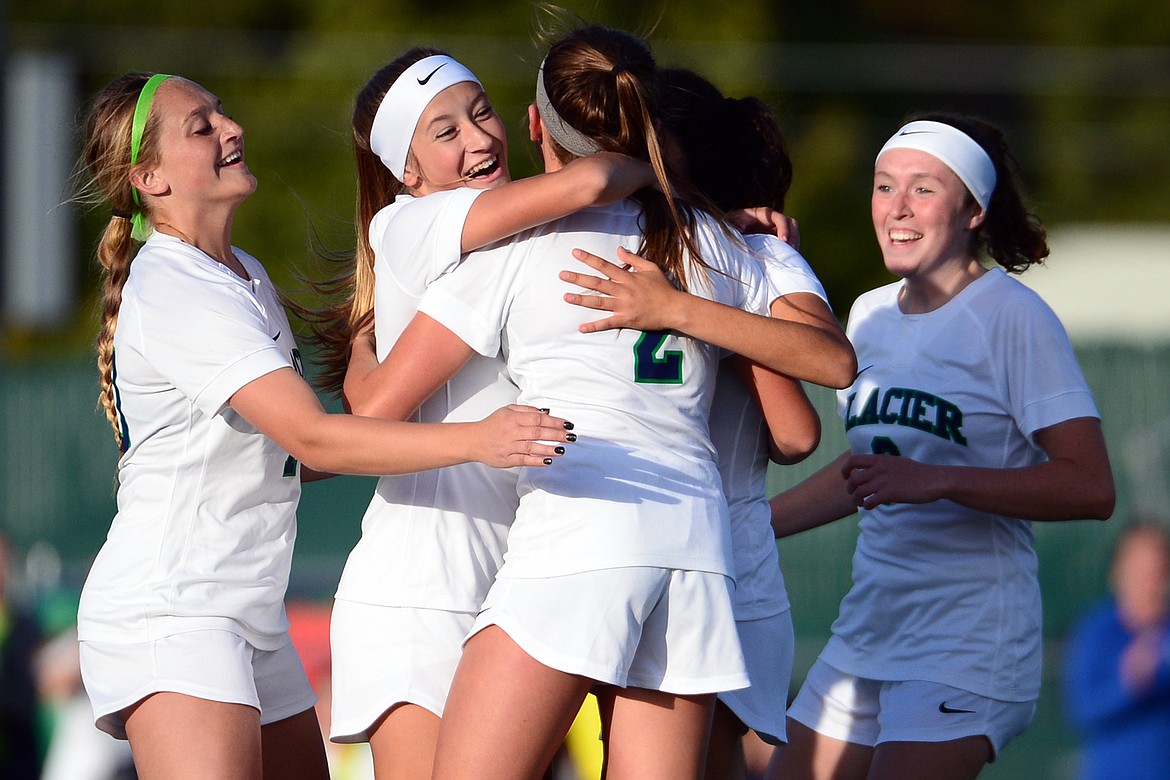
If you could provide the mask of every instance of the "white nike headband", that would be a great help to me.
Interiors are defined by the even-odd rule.
[[[471,82],[482,85],[470,70],[447,55],[433,55],[420,60],[407,68],[389,88],[378,108],[370,132],[370,148],[397,179],[403,180],[408,152],[418,122],[429,103],[443,90],[458,83]]]
[[[994,164],[984,149],[968,135],[949,124],[932,121],[915,121],[907,124],[891,137],[881,149],[875,160],[890,149],[913,149],[925,152],[937,158],[949,167],[966,186],[980,206],[986,211],[997,180]]]

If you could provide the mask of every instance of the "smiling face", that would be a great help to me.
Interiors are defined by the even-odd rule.
[[[461,82],[445,89],[433,98],[420,117],[411,144],[411,152],[407,161],[403,183],[416,196],[463,186],[479,189],[488,189],[510,181],[507,163],[507,142],[505,128],[480,85],[473,82]]]
[[[876,235],[886,267],[892,273],[907,280],[926,279],[936,275],[960,272],[975,262],[974,231],[982,223],[984,214],[957,175],[945,164],[933,155],[914,149],[892,149],[881,155],[877,162],[871,199],[871,214]]]
[[[157,91],[152,109],[158,115],[158,164],[149,170],[135,169],[131,174],[132,183],[141,191],[158,199],[157,205],[173,211],[185,204],[207,204],[219,202],[235,207],[254,191],[258,183],[244,161],[243,128],[224,113],[222,105],[216,97],[195,83],[176,77],[164,82]]]

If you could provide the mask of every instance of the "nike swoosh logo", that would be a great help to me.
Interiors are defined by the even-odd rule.
[[[283,331],[278,331],[276,335],[272,337],[273,342],[278,341],[278,340],[282,332]]]
[[[940,713],[948,714],[957,713],[973,714],[974,711],[962,709],[949,708],[945,702],[939,704],[938,709]]]
[[[429,74],[424,78],[418,78],[417,80],[419,85],[426,85],[429,81],[435,74],[440,69],[445,66],[446,63],[442,63],[437,67]]]
[[[865,367],[859,370],[856,375],[854,382],[858,378],[866,371],[873,367],[873,364]]]
[[[916,134],[931,134],[937,132],[932,130],[928,130],[908,131],[904,130],[897,135],[902,136]]]

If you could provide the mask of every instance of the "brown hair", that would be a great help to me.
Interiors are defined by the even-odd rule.
[[[994,126],[977,118],[941,113],[927,113],[913,116],[906,121],[918,120],[935,121],[951,125],[966,134],[982,147],[992,161],[996,175],[996,184],[989,201],[984,220],[975,233],[974,248],[977,253],[984,253],[1009,272],[1021,273],[1031,265],[1042,262],[1049,254],[1045,230],[1038,216],[1028,211],[1024,199],[1018,173],[1018,165],[1002,132]]]
[[[545,86],[551,105],[566,122],[598,144],[603,150],[619,152],[651,163],[662,190],[646,188],[633,195],[641,207],[644,240],[639,252],[658,264],[681,289],[687,290],[687,256],[704,265],[691,235],[696,219],[691,207],[673,195],[664,194],[674,192],[654,122],[659,110],[656,62],[645,43],[629,33],[600,26],[587,26],[574,29],[553,43],[543,63]],[[573,156],[554,143],[554,152],[563,163]]]
[[[114,386],[114,354],[113,341],[124,287],[136,249],[129,216],[135,209],[130,182],[131,130],[138,97],[152,73],[132,71],[111,82],[95,98],[87,114],[83,150],[80,166],[89,179],[79,195],[79,200],[95,203],[109,202],[113,213],[99,240],[97,254],[102,274],[102,302],[101,325],[96,345],[100,390],[99,400],[115,432],[115,438],[123,453],[129,446],[117,407],[116,390]],[[136,166],[155,166],[158,161],[158,114],[152,110],[145,124]],[[140,208],[149,217],[149,204],[144,200]]]
[[[677,67],[660,70],[659,81],[663,103],[662,124],[671,141],[676,142],[685,157],[686,173],[695,187],[723,212],[765,205],[782,212],[794,170],[782,134],[770,107],[756,97],[726,98],[715,85],[693,71]]]
[[[320,362],[323,367],[315,382],[324,391],[336,395],[341,392],[354,335],[372,322],[374,299],[374,252],[369,242],[369,225],[377,212],[394,201],[404,186],[385,166],[370,147],[370,134],[377,111],[388,90],[405,70],[419,60],[446,52],[430,47],[414,47],[378,70],[356,95],[351,121],[357,179],[356,223],[357,241],[354,256],[341,258],[345,268],[333,278],[312,285],[316,293],[332,303],[319,311],[296,307],[297,312],[308,322],[321,349]]]

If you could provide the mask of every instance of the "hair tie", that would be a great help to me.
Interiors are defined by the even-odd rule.
[[[572,126],[562,118],[552,105],[545,87],[544,61],[541,62],[536,83],[535,105],[550,137],[567,151],[577,157],[585,157],[601,151],[602,147],[592,139]]]
[[[155,93],[160,85],[172,76],[165,74],[155,74],[149,78],[143,87],[137,100],[132,122],[130,167],[133,168],[137,163],[143,134]],[[145,241],[151,232],[151,227],[147,224],[141,209],[140,197],[136,188],[131,184],[131,193],[136,208],[130,218],[132,222],[132,238],[140,242]]]
[[[611,76],[616,79],[618,75],[624,72],[629,72],[630,70],[623,62],[618,64],[614,65],[610,72]]]
[[[132,216],[132,214],[118,209],[114,207],[111,211],[112,218],[123,219],[129,220]]]

